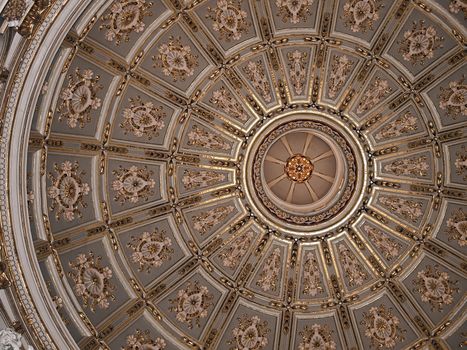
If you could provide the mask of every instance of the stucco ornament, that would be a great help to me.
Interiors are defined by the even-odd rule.
[[[293,86],[294,90],[296,94],[302,94],[306,83],[306,66],[305,64],[307,56],[307,52],[301,52],[298,50],[289,53],[288,56],[289,73],[291,82]]]
[[[352,61],[345,55],[340,56],[334,55],[332,60],[331,69],[329,75],[328,91],[329,97],[334,98],[336,97],[346,82],[353,65]]]
[[[467,2],[464,0],[451,0],[450,4],[449,5],[449,9],[451,13],[455,13],[456,14],[462,11],[464,15],[464,18],[467,18]]]
[[[244,315],[238,319],[239,322],[237,327],[232,330],[232,335],[235,337],[229,341],[229,344],[235,344],[235,346],[230,348],[232,350],[259,350],[264,348],[268,345],[268,340],[266,336],[271,330],[267,327],[267,321],[263,321],[257,316],[252,316]]]
[[[220,206],[210,210],[201,212],[199,215],[195,215],[192,219],[193,228],[197,231],[202,235],[206,233],[215,226],[218,225],[226,219],[234,210],[234,206]]]
[[[259,95],[261,95],[263,99],[267,102],[271,102],[272,98],[270,85],[265,73],[265,69],[262,60],[255,61],[257,62],[250,61],[243,69],[248,78]]]
[[[107,309],[110,305],[110,301],[116,300],[113,292],[115,288],[110,281],[113,275],[112,271],[108,266],[102,267],[101,264],[102,257],[98,256],[97,257],[91,252],[88,254],[79,254],[73,261],[69,262],[69,265],[72,270],[68,274],[75,284],[74,289],[76,295],[81,297],[83,302],[83,307],[89,307],[93,313],[98,306],[101,309]]]
[[[141,137],[145,136],[149,139],[159,135],[159,131],[165,127],[164,119],[166,114],[163,110],[162,106],[155,106],[151,101],[143,102],[139,96],[135,99],[130,99],[130,106],[124,109],[123,113],[124,121],[119,125],[124,129],[124,133],[132,132],[137,137]]]
[[[454,119],[465,117],[467,116],[467,86],[464,82],[464,78],[457,81],[451,81],[447,87],[440,87],[441,92],[439,98],[439,107],[446,112],[448,116]]]
[[[214,8],[209,7],[207,17],[214,21],[213,22],[212,27],[214,31],[219,32],[220,39],[225,39],[226,41],[235,40],[240,40],[242,34],[247,32],[249,25],[246,20],[247,16],[247,12],[241,9],[241,0],[217,0],[216,7]]]
[[[210,131],[197,125],[194,125],[191,131],[187,134],[188,138],[188,145],[207,149],[214,150],[220,150],[227,151],[231,149],[231,144],[224,138],[217,133],[210,132]]]
[[[392,212],[404,218],[413,222],[417,222],[423,214],[422,208],[423,204],[420,202],[393,196],[382,196],[378,199],[381,204]]]
[[[298,348],[300,350],[336,350],[336,344],[331,336],[332,332],[327,325],[312,324],[314,325],[310,326],[306,326],[299,334],[302,336],[302,340]]]
[[[425,26],[424,22],[422,19],[421,21],[413,23],[413,27],[404,33],[404,39],[400,42],[400,46],[399,50],[404,60],[408,61],[414,65],[418,64],[422,65],[429,59],[433,58],[435,50],[441,47],[442,37],[437,36],[436,29],[432,26]]]
[[[388,96],[392,91],[387,80],[383,79],[377,76],[373,83],[366,88],[363,94],[356,110],[358,114],[363,114],[361,113],[367,112],[375,107],[379,103],[380,103],[382,99]]]
[[[185,170],[182,178],[182,182],[186,190],[205,187],[212,186],[225,180],[225,176],[223,173],[219,173],[215,171],[199,171]]]
[[[143,31],[145,27],[145,23],[143,21],[145,16],[150,16],[153,14],[148,10],[153,4],[144,0],[121,0],[115,2],[111,7],[110,12],[102,17],[103,24],[100,27],[101,30],[106,28],[105,38],[109,41],[114,41],[117,46],[123,41],[128,43],[129,39],[129,34],[134,31],[134,32],[139,33]]]
[[[235,99],[232,95],[225,87],[221,87],[221,88],[213,92],[212,99],[211,97],[210,102],[214,104],[220,108],[223,112],[230,116],[243,122],[247,121],[248,117],[246,113],[242,107]]]
[[[375,140],[382,140],[401,136],[414,131],[418,130],[417,117],[413,115],[413,114],[409,112],[405,112],[402,116],[399,117],[395,120],[385,125],[375,136]]]
[[[162,68],[162,71],[165,76],[171,76],[174,82],[180,80],[184,80],[188,77],[193,75],[195,69],[198,65],[198,59],[197,55],[193,54],[191,47],[188,45],[183,45],[180,37],[175,38],[170,36],[170,40],[166,43],[163,43],[158,50],[160,55],[152,57],[155,62],[154,66]]]
[[[52,203],[50,206],[49,210],[55,212],[55,217],[58,222],[62,218],[68,221],[74,220],[76,216],[81,217],[82,215],[80,208],[84,208],[88,205],[84,201],[84,196],[89,194],[90,190],[89,185],[81,180],[85,173],[79,170],[79,165],[77,162],[73,163],[66,161],[59,165],[54,163],[55,176],[52,172],[47,175],[52,182],[52,184],[48,189],[48,197],[52,199]]]
[[[301,21],[306,21],[311,12],[310,9],[314,2],[314,0],[276,0],[276,5],[279,9],[278,15],[281,16],[284,23],[289,21],[294,24],[297,24]]]
[[[442,307],[453,303],[454,299],[453,294],[458,293],[459,289],[454,286],[459,282],[452,280],[447,272],[439,270],[439,266],[433,266],[427,265],[424,269],[418,272],[416,278],[413,282],[416,286],[415,290],[420,296],[422,301],[430,304],[432,311],[436,309],[438,312],[442,311]]]
[[[454,211],[446,222],[447,226],[447,232],[449,240],[455,240],[459,246],[463,247],[467,245],[467,213],[461,208]]]
[[[320,267],[317,260],[315,256],[312,252],[308,252],[305,257],[304,269],[303,276],[303,293],[312,297],[314,297],[319,294],[323,292],[323,288],[320,274],[319,269]]]
[[[138,270],[141,271],[151,272],[152,268],[160,267],[165,261],[170,260],[174,250],[171,248],[172,244],[172,240],[168,237],[164,230],[158,230],[156,227],[151,233],[146,231],[137,236],[131,236],[131,241],[126,245],[134,251],[131,256],[132,262],[139,264]]]
[[[189,329],[193,328],[193,322],[195,322],[198,327],[201,327],[201,319],[208,317],[208,308],[214,304],[212,303],[213,295],[209,292],[208,287],[202,285],[197,281],[189,282],[185,288],[179,290],[176,298],[170,301],[174,306],[170,307],[170,311],[176,312],[176,316],[177,320],[187,325]]]
[[[62,102],[59,106],[58,110],[60,114],[58,119],[61,121],[65,119],[69,128],[73,129],[77,127],[83,128],[85,124],[91,122],[91,110],[97,110],[101,105],[101,99],[97,97],[97,93],[102,87],[98,82],[100,78],[99,75],[95,75],[90,69],[86,69],[81,73],[80,69],[76,68],[74,75],[72,74],[68,75],[68,86],[62,90],[61,95]]]
[[[126,337],[126,342],[127,340],[126,346],[121,348],[123,350],[164,350],[166,347],[166,341],[158,336],[154,341],[151,337],[149,330],[143,331],[137,328],[136,332]]]
[[[371,348],[382,348],[391,349],[395,348],[398,343],[404,340],[403,331],[399,325],[400,323],[399,318],[392,314],[392,310],[387,308],[383,304],[378,307],[371,307],[368,313],[363,314],[364,319],[362,320],[361,324],[365,325],[365,336],[371,339]]]
[[[22,336],[20,334],[9,328],[5,328],[7,329],[0,330],[0,350],[34,350],[31,346],[27,346],[27,348],[24,348],[21,341]]]
[[[280,248],[275,248],[270,254],[263,265],[259,277],[260,277],[256,283],[263,291],[276,291],[278,283],[280,271],[281,263],[281,252]]]
[[[379,18],[378,10],[383,6],[379,5],[381,0],[348,0],[344,6],[344,20],[345,25],[349,27],[354,32],[365,32],[369,30],[373,30],[373,25]]]
[[[136,203],[141,199],[148,200],[149,196],[155,194],[153,190],[156,185],[156,181],[152,178],[153,172],[152,170],[148,170],[146,166],[139,168],[136,166],[132,166],[128,169],[124,168],[120,166],[119,169],[113,170],[112,174],[116,176],[116,178],[112,183],[113,190],[118,192],[113,199],[123,204],[128,200],[131,203]]]

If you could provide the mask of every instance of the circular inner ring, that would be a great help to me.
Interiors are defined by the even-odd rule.
[[[364,174],[364,167],[358,142],[354,139],[343,124],[329,125],[325,116],[298,112],[277,119],[259,132],[260,137],[255,138],[247,152],[246,163],[247,195],[253,206],[260,211],[262,217],[277,226],[280,230],[305,231],[321,232],[343,220],[356,208],[355,203],[362,198],[360,191]]]

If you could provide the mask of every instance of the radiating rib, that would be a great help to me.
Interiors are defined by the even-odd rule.
[[[332,150],[328,150],[330,151],[325,152],[311,160],[312,163],[314,163],[321,160],[329,157],[333,155],[333,151]]]
[[[280,138],[280,139],[290,156],[294,155],[293,154],[292,150],[291,149],[290,145],[287,140],[285,136],[283,137]]]
[[[288,176],[285,174],[283,174],[273,180],[267,183],[267,184],[270,188],[272,187],[282,180]]]
[[[266,156],[265,160],[270,161],[270,162],[285,166],[286,164],[286,162],[276,158],[269,155],[267,156]]]
[[[309,146],[314,135],[310,133],[308,133],[305,142],[302,154],[305,155],[307,150],[308,150]]]
[[[289,202],[293,201],[292,200],[293,195],[295,188],[296,182],[293,181],[290,186],[286,201]]]
[[[314,173],[313,171],[313,176],[317,176],[330,183],[333,183],[334,182],[334,178],[330,176],[315,171]]]
[[[310,197],[311,195],[313,201],[317,201],[319,199],[316,193],[312,188],[310,184],[307,182],[305,182],[305,184],[310,194]]]

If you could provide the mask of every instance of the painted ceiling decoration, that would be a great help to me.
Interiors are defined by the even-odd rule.
[[[37,349],[251,349],[453,349],[466,346],[467,256],[467,169],[466,2],[462,0],[84,0],[76,1],[50,0],[46,1],[8,1],[2,12],[4,35],[11,35],[2,77],[0,193],[1,197],[1,287],[13,307],[16,328],[0,331],[0,342],[20,350],[21,334]]]

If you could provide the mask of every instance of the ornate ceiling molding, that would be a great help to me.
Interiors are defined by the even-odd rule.
[[[321,1],[173,0],[152,1],[136,0],[62,2],[36,2],[14,18],[23,37],[12,38],[18,59],[10,58],[1,119],[0,193],[3,287],[10,291],[27,332],[37,348],[54,349],[132,349],[143,346],[158,348],[247,348],[251,349],[304,348],[315,339],[325,348],[413,348],[427,346],[446,348],[461,343],[465,311],[466,162],[465,57],[465,9],[460,1]]]

